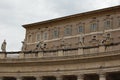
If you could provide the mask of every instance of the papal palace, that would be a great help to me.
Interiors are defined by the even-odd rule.
[[[120,5],[116,6],[98,10],[82,13],[68,16],[54,19],[35,23],[27,24],[26,24],[22,26],[26,29],[26,33],[25,38],[23,42],[22,50],[17,52],[9,52],[5,51],[5,41],[4,43],[2,52],[0,52],[0,80],[120,80]],[[18,54],[18,57],[14,58],[8,57],[7,55],[9,54]]]

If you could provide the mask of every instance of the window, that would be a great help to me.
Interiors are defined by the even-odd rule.
[[[98,27],[97,28],[97,23],[92,23],[91,26],[91,31],[97,31]]]
[[[78,27],[78,31],[79,33],[83,33],[84,31],[84,27],[82,25]]]
[[[70,27],[66,27],[65,30],[65,36],[68,36],[72,34],[72,28]]]
[[[37,33],[36,36],[36,40],[39,41],[40,41],[40,33]]]
[[[48,34],[49,33],[45,32],[43,34],[43,40],[47,40],[48,38]]]
[[[111,27],[111,21],[110,20],[106,20],[104,23],[104,28],[106,29],[110,29]]]
[[[53,38],[58,38],[59,36],[59,29],[55,29],[54,31],[53,29]]]

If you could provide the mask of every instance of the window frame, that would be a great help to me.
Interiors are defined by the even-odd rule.
[[[83,25],[79,25],[78,28],[78,33],[84,33],[85,28],[84,27]]]
[[[106,19],[105,17],[104,21],[103,25],[104,23],[104,30],[112,29],[113,25],[113,19],[111,15],[106,15]],[[109,25],[108,23],[109,21]]]
[[[40,41],[41,39],[41,35],[42,34],[38,33],[36,35],[36,41]],[[38,37],[39,35],[39,39]]]
[[[104,29],[111,29],[112,27],[112,21],[111,20],[107,20],[105,21],[104,22]],[[108,23],[109,21],[109,25]]]
[[[91,32],[95,32],[98,31],[98,23],[96,22],[92,22],[90,26],[90,30]]]
[[[53,38],[59,38],[59,29],[54,29],[52,33],[53,34]],[[55,32],[56,32],[56,33],[55,34]]]
[[[70,26],[66,26],[64,30],[64,36],[68,36],[72,35],[72,25],[68,25]]]
[[[43,33],[43,38],[41,39],[45,40],[48,40],[48,32],[46,31],[44,32]]]

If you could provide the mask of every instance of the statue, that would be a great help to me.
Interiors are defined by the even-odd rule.
[[[79,37],[79,47],[84,47],[85,43],[84,45],[84,37],[85,36],[81,35]]]
[[[61,38],[61,46],[63,50],[65,47],[65,42],[64,38]]]
[[[109,45],[112,43],[113,43],[113,39],[110,34],[111,33],[107,33],[106,35],[106,33],[103,35],[104,39],[103,41],[102,39],[102,44]]]
[[[6,52],[6,43],[7,45],[6,40],[4,40],[1,46],[1,48],[2,52]]]
[[[22,51],[25,51],[26,49],[26,45],[24,41],[22,41]]]
[[[38,42],[38,44],[36,46],[36,50],[42,49],[43,51],[46,46],[46,43],[45,45],[44,41],[42,41]]]

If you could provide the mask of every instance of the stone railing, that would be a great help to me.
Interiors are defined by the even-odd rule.
[[[90,55],[100,53],[113,51],[117,51],[120,50],[120,45],[113,45],[115,46],[111,45],[113,46],[100,46],[88,47],[80,48],[66,49],[55,50],[45,51],[33,51],[21,52],[23,51],[17,52],[0,52],[0,59],[9,58],[39,58],[52,57],[67,56],[83,55]],[[10,54],[16,54],[17,56],[18,57],[15,56],[11,57],[7,56]]]
[[[21,52],[0,52],[0,59],[9,58],[19,58],[19,56]]]

